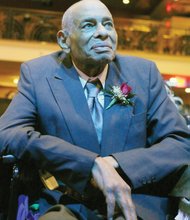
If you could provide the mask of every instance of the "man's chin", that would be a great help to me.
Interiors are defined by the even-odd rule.
[[[104,53],[100,53],[93,57],[94,59],[94,61],[99,62],[103,62],[108,63],[112,61],[114,59],[115,55],[115,54]]]

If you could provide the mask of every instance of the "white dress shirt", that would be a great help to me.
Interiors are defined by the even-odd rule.
[[[77,71],[78,75],[79,73],[79,78],[83,88],[84,88],[84,92],[87,99],[87,90],[85,88],[86,83],[90,80],[90,81],[95,79],[97,78],[99,79],[101,83],[103,88],[105,87],[105,82],[108,70],[108,65],[106,65],[104,69],[98,76],[94,77],[90,77],[88,76],[76,67],[77,66],[73,63],[74,66]],[[103,91],[100,91],[98,94],[97,98],[102,107],[104,107],[104,95]]]

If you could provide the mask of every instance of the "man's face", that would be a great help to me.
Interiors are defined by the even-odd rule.
[[[97,4],[91,4],[87,3],[79,7],[73,11],[73,24],[71,28],[69,37],[72,58],[75,63],[81,65],[84,61],[84,64],[104,63],[108,63],[114,59],[115,53],[117,45],[117,35],[114,26],[111,14],[105,6],[97,2]]]

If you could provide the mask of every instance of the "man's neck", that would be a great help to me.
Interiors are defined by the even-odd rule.
[[[108,68],[108,63],[103,70],[98,75],[92,76],[88,75],[79,69],[73,61],[73,64],[77,71],[80,77],[86,81],[90,80],[88,79],[93,80],[95,78],[99,78],[100,82],[101,80],[102,85],[104,85],[107,74]]]
[[[106,63],[104,64],[99,65],[97,64],[86,64],[86,62],[84,66],[82,63],[82,65],[77,63],[73,61],[72,61],[75,67],[83,73],[89,77],[96,77],[100,75],[104,70],[107,65]]]

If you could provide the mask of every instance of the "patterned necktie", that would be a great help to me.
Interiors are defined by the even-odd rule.
[[[89,81],[86,83],[87,95],[87,100],[88,104],[92,117],[97,134],[99,143],[101,142],[102,131],[103,121],[103,109],[97,98],[97,96],[102,87],[101,83],[99,79],[97,79],[93,81]]]

